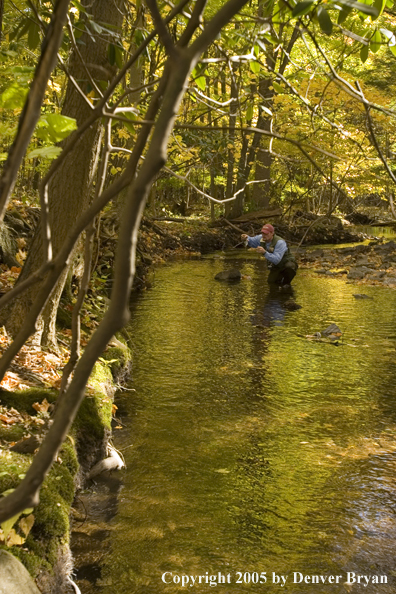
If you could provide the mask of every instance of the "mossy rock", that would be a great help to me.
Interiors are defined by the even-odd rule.
[[[65,442],[40,491],[40,504],[33,510],[34,524],[22,548],[16,546],[10,547],[1,547],[11,552],[21,560],[33,577],[44,571],[51,574],[58,557],[59,549],[69,542],[69,517],[70,509],[75,493],[74,479],[79,467],[75,450],[71,439]],[[8,451],[3,451],[0,457],[0,463],[2,471],[0,475],[0,493],[18,486],[31,463],[32,456]],[[17,531],[19,518],[14,525]]]
[[[26,412],[31,415],[37,414],[35,410],[32,406],[35,402],[41,403],[45,398],[49,403],[53,403],[57,397],[57,390],[38,388],[32,388],[27,390],[10,392],[6,390],[0,389],[0,404],[9,408],[14,408],[20,412]]]
[[[101,392],[96,392],[86,396],[81,405],[74,423],[73,428],[92,439],[100,440],[104,438],[106,429],[110,430],[111,425],[112,407],[112,400],[107,396]]]
[[[45,570],[52,573],[52,568],[50,564],[43,558],[43,555],[36,554],[31,550],[25,548],[21,548],[16,546],[11,547],[7,547],[4,545],[0,545],[0,548],[6,550],[12,554],[19,559],[26,568],[32,577],[37,576],[40,571]]]
[[[11,425],[6,425],[0,424],[0,441],[12,442],[16,442],[23,438],[25,434],[25,428],[19,424]]]
[[[106,365],[110,368],[113,377],[118,383],[120,380],[120,378],[129,373],[132,362],[132,354],[130,350],[127,346],[111,346],[103,353],[101,359],[106,361]]]

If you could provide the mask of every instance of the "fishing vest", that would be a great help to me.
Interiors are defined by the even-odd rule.
[[[294,255],[290,251],[288,247],[279,263],[275,265],[267,261],[267,266],[273,270],[283,270],[287,262],[293,262],[297,268],[297,263]],[[266,250],[273,254],[276,245],[278,241],[282,239],[280,236],[274,235],[271,241],[270,247]]]

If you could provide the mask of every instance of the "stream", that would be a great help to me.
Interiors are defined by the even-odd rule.
[[[314,271],[300,270],[294,282],[294,298],[303,308],[290,312],[283,306],[289,295],[268,292],[266,262],[243,250],[227,256],[175,261],[156,269],[153,287],[135,298],[129,332],[134,345],[133,379],[130,389],[117,397],[119,425],[114,430],[114,443],[123,453],[128,468],[94,484],[85,503],[87,520],[74,528],[73,543],[78,583],[82,594],[170,594],[182,592],[261,593],[285,592],[289,594],[390,593],[395,592],[396,486],[396,290],[346,283],[344,279],[319,277]],[[228,285],[214,280],[216,272],[236,266],[251,279]],[[307,337],[335,322],[344,334],[333,344]],[[187,576],[201,576],[199,583],[186,582]],[[355,299],[356,294],[365,293],[370,299]]]

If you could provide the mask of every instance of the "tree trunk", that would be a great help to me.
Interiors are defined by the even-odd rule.
[[[69,231],[90,202],[92,185],[94,180],[96,159],[100,134],[100,124],[96,123],[88,129],[57,171],[49,184],[49,221],[51,232],[53,255],[57,254]],[[91,35],[84,33],[79,44],[79,51],[85,65],[95,80],[110,79],[114,73],[108,61],[108,41],[101,36],[94,39]],[[67,274],[65,270],[37,323],[36,342],[56,347],[55,325],[57,308]],[[11,335],[15,335],[21,327],[40,288],[36,285],[16,299],[4,322]],[[122,25],[121,1],[113,2],[106,0],[96,0],[92,3],[84,0],[93,21],[112,25],[117,29]],[[77,125],[81,125],[91,114],[91,109],[69,80],[62,113],[77,120]],[[24,267],[18,281],[22,281],[40,267],[44,261],[44,254],[41,224],[37,229]],[[72,51],[69,70],[87,96],[92,91],[92,85],[76,51]],[[64,147],[69,142],[65,140]]]

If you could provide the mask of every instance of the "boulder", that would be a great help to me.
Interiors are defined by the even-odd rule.
[[[322,337],[325,337],[338,336],[342,335],[342,331],[340,329],[336,324],[333,323],[320,333]]]
[[[373,271],[375,270],[365,267],[367,266],[362,266],[358,268],[351,268],[347,278],[351,280],[360,280],[364,278],[366,274],[375,272]]]
[[[40,591],[27,570],[18,559],[6,551],[0,549],[0,594],[40,594]]]
[[[241,280],[242,276],[241,272],[237,269],[228,269],[230,270],[226,270],[222,271],[215,275],[215,279],[221,281],[232,282],[236,281]]]

